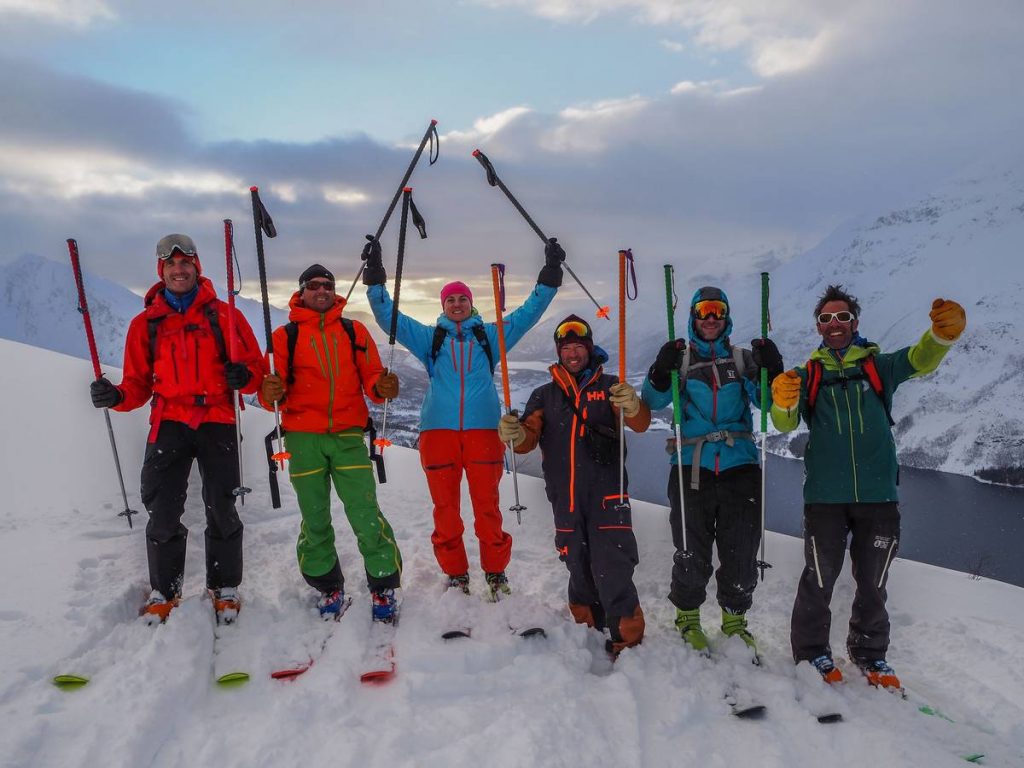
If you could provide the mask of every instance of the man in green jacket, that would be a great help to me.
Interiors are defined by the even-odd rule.
[[[809,428],[809,439],[805,453],[804,514],[805,566],[798,588],[791,624],[791,642],[795,661],[809,661],[829,684],[842,680],[842,674],[834,664],[829,641],[832,589],[842,568],[848,535],[856,590],[847,640],[848,655],[873,685],[900,689],[899,680],[885,659],[889,643],[890,626],[886,605],[886,577],[898,547],[900,524],[897,489],[898,469],[890,410],[894,392],[903,381],[933,372],[966,326],[965,310],[955,302],[936,298],[930,313],[932,325],[915,345],[886,354],[858,334],[860,304],[839,285],[831,285],[820,298],[813,313],[822,342],[805,366],[784,372],[773,380],[772,421],[781,432],[793,431],[802,417]]]

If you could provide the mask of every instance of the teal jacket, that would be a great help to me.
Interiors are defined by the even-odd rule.
[[[899,385],[911,378],[923,376],[935,370],[949,349],[949,343],[940,340],[928,330],[915,345],[890,353],[881,353],[878,345],[868,342],[851,345],[842,357],[830,349],[820,347],[810,356],[823,364],[823,373],[812,417],[807,404],[807,366],[795,368],[801,379],[799,404],[788,410],[773,404],[770,413],[776,428],[783,432],[795,430],[801,418],[808,424],[810,436],[804,456],[805,468],[804,503],[874,503],[898,501],[898,466],[895,445],[886,412]],[[882,400],[860,376],[863,362],[873,356],[882,385]]]

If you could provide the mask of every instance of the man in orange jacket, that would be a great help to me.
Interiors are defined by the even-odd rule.
[[[226,355],[231,343],[226,337],[230,307],[216,297],[212,283],[202,275],[196,244],[187,235],[173,234],[160,239],[156,247],[158,282],[145,294],[145,310],[132,320],[127,334],[122,382],[118,387],[103,377],[90,385],[93,406],[129,412],[152,400],[151,429],[142,470],[141,497],[150,517],[145,531],[152,593],[142,612],[150,623],[163,622],[181,597],[188,529],[181,523],[193,459],[198,462],[203,482],[202,494],[206,511],[206,579],[219,620],[232,620],[240,608],[237,590],[242,574],[242,525],[235,508],[234,489],[240,486],[233,400],[235,390],[254,393],[265,371],[259,346],[245,317],[236,309],[233,317],[240,358],[232,363]]]
[[[364,396],[379,404],[398,395],[398,376],[383,369],[375,343],[362,323],[341,316],[347,301],[335,293],[334,274],[316,263],[300,275],[299,288],[290,301],[290,323],[272,333],[276,373],[265,378],[259,396],[265,408],[279,402],[289,459],[289,472],[303,519],[296,551],[304,580],[322,593],[317,605],[324,619],[337,618],[345,606],[344,579],[335,546],[335,536],[330,513],[330,486],[333,481],[362,553],[375,621],[394,622],[400,601],[401,558],[392,529],[377,504],[375,480],[363,435],[369,416]]]

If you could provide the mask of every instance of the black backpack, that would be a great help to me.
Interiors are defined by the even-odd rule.
[[[486,334],[485,330],[482,325],[474,324],[471,329],[473,334],[483,349],[487,357],[491,374],[493,375],[496,366],[494,361],[492,349]],[[440,349],[444,343],[448,331],[443,326],[436,326],[432,341],[430,356],[431,363],[435,365]]]

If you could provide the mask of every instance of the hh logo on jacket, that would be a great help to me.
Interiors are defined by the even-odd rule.
[[[603,400],[602,401],[606,399],[604,390],[596,391],[587,392],[587,398],[588,402],[596,400]]]

